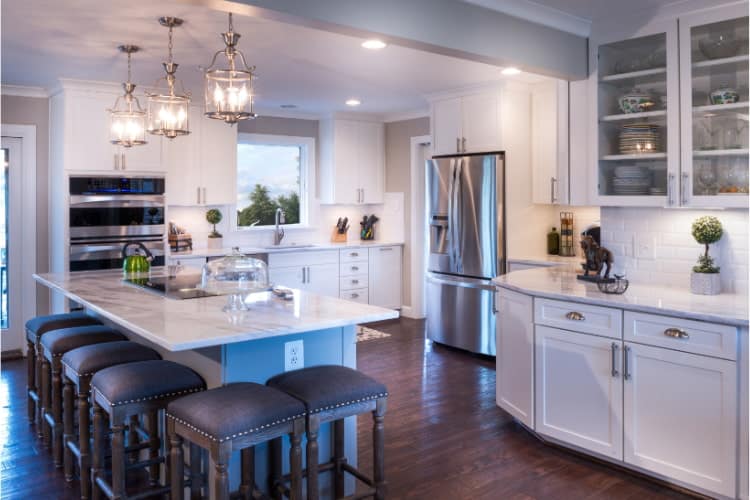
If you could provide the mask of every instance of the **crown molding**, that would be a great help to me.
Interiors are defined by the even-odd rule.
[[[118,94],[122,93],[122,82],[115,82],[88,80],[84,80],[65,78],[59,78],[57,83],[54,87],[50,89],[49,95],[54,95],[67,90],[72,90],[94,92],[98,92],[110,94]]]
[[[45,88],[39,87],[15,85],[9,85],[3,84],[0,88],[0,94],[4,95],[37,98],[48,98],[50,94]]]
[[[387,123],[394,122],[403,121],[421,118],[429,118],[430,112],[428,108],[423,108],[425,109],[420,109],[403,112],[387,113],[383,115],[383,121]]]
[[[276,108],[268,108],[256,105],[254,111],[259,115],[258,118],[269,117],[294,119],[320,121],[321,115],[316,113]]]
[[[503,81],[488,82],[469,85],[458,88],[428,94],[424,96],[429,102],[432,102],[438,100],[454,98],[479,93],[493,91],[500,91],[509,83],[503,80]]]
[[[590,34],[592,21],[549,6],[539,4],[530,0],[463,0],[463,1],[525,20],[579,36],[587,38]]]

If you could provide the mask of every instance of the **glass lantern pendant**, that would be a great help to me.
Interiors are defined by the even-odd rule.
[[[240,35],[233,31],[232,13],[229,13],[228,31],[221,35],[226,46],[223,50],[216,52],[209,67],[205,72],[205,115],[210,118],[224,121],[230,124],[234,124],[241,120],[253,119],[258,116],[253,110],[253,83],[255,67],[248,67],[243,53],[236,48]],[[226,67],[217,67],[217,58],[223,54],[226,59]]]
[[[148,94],[148,112],[147,129],[150,134],[161,135],[171,139],[180,136],[189,134],[189,119],[190,93],[186,92],[180,82],[180,92],[175,91],[177,82],[175,74],[179,64],[173,62],[172,50],[173,46],[173,28],[183,25],[183,20],[175,17],[161,17],[158,22],[169,29],[168,60],[162,64],[167,75],[156,82],[154,92]]]
[[[110,140],[112,144],[128,148],[137,145],[143,145],[147,143],[145,134],[146,112],[142,109],[138,100],[133,94],[136,85],[131,82],[131,55],[140,50],[138,46],[130,45],[122,45],[117,48],[127,54],[128,65],[127,82],[123,83],[124,95],[118,97],[112,109],[108,110],[110,114]]]

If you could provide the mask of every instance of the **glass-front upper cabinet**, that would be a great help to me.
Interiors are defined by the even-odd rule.
[[[748,20],[746,4],[717,9],[680,18],[680,78],[682,107],[681,204],[698,207],[747,207],[749,186],[748,149]]]
[[[677,26],[677,22],[660,24],[641,30],[635,37],[610,42],[604,41],[598,44],[596,61],[597,109],[596,173],[597,179],[596,202],[601,205],[628,206],[669,206],[677,203],[678,190],[676,179],[679,168],[679,128]]]

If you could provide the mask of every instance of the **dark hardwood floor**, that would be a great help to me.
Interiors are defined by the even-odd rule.
[[[386,472],[389,499],[589,499],[636,499],[687,498],[682,494],[650,481],[545,445],[532,436],[495,405],[495,380],[494,361],[424,342],[424,322],[402,319],[370,326],[392,334],[389,338],[366,341],[358,346],[358,368],[386,383],[390,392],[386,422]],[[0,490],[3,499],[75,499],[79,494],[77,483],[66,484],[61,470],[55,470],[48,453],[36,438],[26,419],[25,376],[24,360],[3,362],[0,383],[0,440],[2,447],[0,458]],[[371,418],[359,417],[359,462],[369,472],[371,463],[370,432]]]

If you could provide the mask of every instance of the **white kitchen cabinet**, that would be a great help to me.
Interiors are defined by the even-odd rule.
[[[532,297],[502,288],[496,294],[497,321],[496,344],[496,401],[498,405],[529,428],[534,428],[534,334]]]
[[[320,129],[320,197],[323,204],[382,204],[385,185],[385,129],[383,123],[341,119],[321,120]]]
[[[202,113],[199,107],[191,106],[189,112],[189,121],[192,133],[170,140],[166,138],[164,147],[165,159],[168,169],[166,188],[167,203],[171,205],[188,206],[201,204],[201,165],[199,160],[200,156],[200,129]]]
[[[275,268],[269,267],[268,271],[269,275],[269,281],[274,285],[297,289],[305,289],[306,281],[306,266],[296,266],[294,267],[289,267]]]
[[[400,309],[402,305],[402,246],[387,246],[369,249],[369,304],[395,309]]]
[[[539,433],[588,451],[616,459],[622,459],[623,446],[622,423],[622,382],[618,360],[621,343],[605,338],[541,326],[536,326],[535,408],[535,429]]]
[[[270,253],[268,266],[269,272],[269,279],[273,284],[287,287],[300,289],[323,295],[335,297],[339,295],[339,282],[338,278],[339,266],[338,252],[334,250],[315,250],[307,251]]]
[[[569,129],[568,125],[569,111],[569,95],[568,82],[561,80],[553,80],[531,85],[531,152],[532,174],[532,199],[535,204],[569,204]]]
[[[624,434],[625,440],[624,459],[626,463],[727,497],[736,497],[737,400],[737,372],[735,362],[632,343],[626,343],[624,374]]]
[[[494,88],[476,92],[467,93],[464,95],[439,98],[431,102],[431,125],[433,141],[433,154],[437,155],[463,153],[470,153],[494,151],[502,150],[501,135],[501,90]]]

